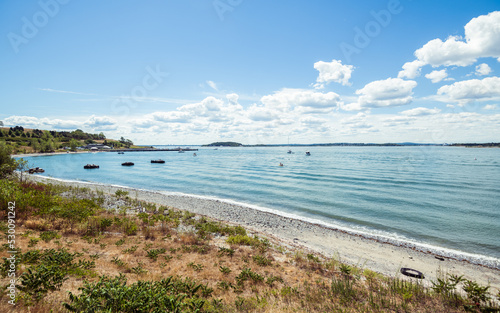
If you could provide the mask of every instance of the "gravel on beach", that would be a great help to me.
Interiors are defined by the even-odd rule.
[[[464,275],[464,277],[495,288],[500,288],[500,270],[470,263],[470,262],[435,255],[426,251],[419,251],[413,248],[399,246],[366,238],[323,226],[261,210],[252,207],[214,199],[155,191],[144,190],[83,182],[69,182],[47,177],[32,175],[29,179],[45,183],[62,184],[77,187],[84,187],[101,191],[107,194],[114,194],[118,190],[128,191],[130,198],[189,211],[232,224],[240,225],[255,233],[275,239],[285,246],[295,249],[319,253],[327,257],[332,257],[342,262],[369,269],[387,276],[406,278],[400,274],[400,268],[405,267],[415,269],[425,274],[424,285],[431,286],[431,282],[448,274]]]

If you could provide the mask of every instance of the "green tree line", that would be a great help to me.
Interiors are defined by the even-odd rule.
[[[116,148],[125,147],[129,148],[134,143],[130,140],[122,137],[119,141],[112,140],[108,141],[104,133],[95,134],[87,133],[79,129],[72,131],[60,131],[33,129],[26,129],[21,126],[0,128],[0,142],[4,142],[9,145],[14,153],[23,152],[28,146],[34,152],[38,152],[42,153],[51,152],[68,147],[72,151],[76,151],[77,147],[83,146],[94,143],[98,140],[105,145],[112,145]]]

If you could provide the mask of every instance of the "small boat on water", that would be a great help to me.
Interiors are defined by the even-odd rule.
[[[99,165],[91,164],[86,164],[88,165],[84,165],[84,169],[98,169],[99,167]]]
[[[305,155],[306,153],[306,156],[310,156],[311,155],[309,151],[306,151]]]
[[[165,161],[161,159],[157,159],[159,160],[151,160],[151,163],[161,163],[161,164],[165,163]]]
[[[29,175],[30,174],[39,173],[43,173],[45,172],[44,169],[37,167],[36,168],[32,168],[28,170]]]
[[[125,162],[120,165],[124,166],[132,166],[135,164],[132,162]]]
[[[123,153],[125,152],[122,151],[118,152],[118,154],[125,154]]]
[[[287,150],[289,151],[286,153],[291,154],[293,153],[292,150]]]

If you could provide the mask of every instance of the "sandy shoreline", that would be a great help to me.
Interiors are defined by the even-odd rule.
[[[79,187],[95,188],[112,194],[119,189],[128,191],[130,197],[162,205],[169,206],[207,216],[218,220],[241,225],[252,231],[270,236],[289,246],[304,250],[316,252],[328,257],[334,257],[342,262],[369,269],[388,276],[406,277],[399,273],[400,267],[407,267],[418,270],[425,275],[424,285],[429,285],[441,275],[448,273],[458,275],[462,275],[483,285],[489,285],[494,288],[500,289],[500,270],[493,269],[463,261],[446,258],[439,260],[432,254],[365,238],[322,226],[251,208],[221,201],[182,195],[163,194],[159,192],[82,182],[66,182],[42,176],[30,176],[30,179],[42,182],[59,183]]]

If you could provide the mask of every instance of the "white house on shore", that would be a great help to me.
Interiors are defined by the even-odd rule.
[[[96,150],[108,150],[112,148],[108,146],[103,144],[89,144],[87,145],[82,147],[82,149],[87,149],[95,151]]]

